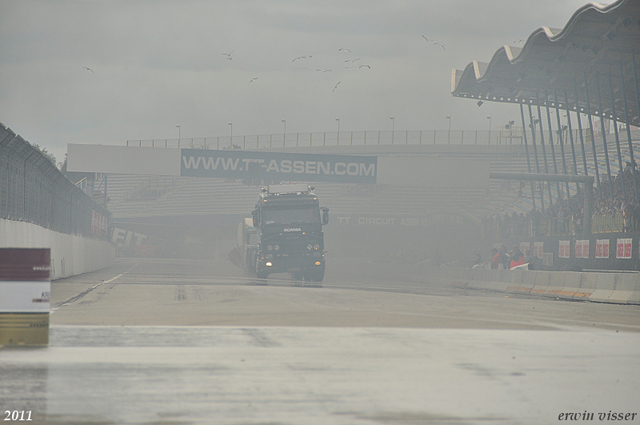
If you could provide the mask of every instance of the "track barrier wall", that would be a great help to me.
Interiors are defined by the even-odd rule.
[[[115,263],[115,249],[108,240],[110,213],[64,176],[46,155],[0,123],[0,248],[49,248],[51,252],[51,280],[58,279],[100,269]]]
[[[115,264],[115,248],[110,242],[57,232],[42,227],[35,224],[8,220],[0,219],[0,248],[51,248],[51,281],[101,269]]]
[[[361,277],[365,276],[375,279],[404,280],[424,285],[439,284],[465,289],[484,290],[569,300],[640,305],[640,272],[584,272],[562,271],[518,270],[492,270],[457,267],[436,266],[423,264],[401,264],[377,263],[356,259],[335,260],[343,269],[347,264],[353,274]],[[333,262],[329,258],[327,269],[330,274]]]
[[[570,300],[614,303],[625,304],[640,304],[640,273],[636,272],[630,273],[600,272],[543,271],[531,270],[489,270],[484,270],[462,269],[469,271],[463,274],[454,268],[440,267],[435,267],[428,269],[428,276],[437,276],[441,283],[448,284],[461,288],[496,291],[509,293],[524,294]]]

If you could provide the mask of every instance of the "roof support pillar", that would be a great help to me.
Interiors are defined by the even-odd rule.
[[[549,135],[549,144],[551,148],[554,170],[554,174],[558,174],[558,171],[554,145],[553,132],[550,115],[550,110],[548,104],[549,104],[547,91],[545,89],[545,105]],[[562,192],[560,188],[560,182],[557,180],[556,185],[558,200],[559,202],[562,198]]]
[[[541,144],[546,174],[549,174],[549,170],[544,143],[544,132],[542,120],[541,115],[542,117],[539,98],[536,92],[537,101],[538,100],[537,104],[538,116],[538,121],[540,129]],[[551,187],[550,182],[548,185],[549,198],[550,206],[553,204],[552,200]]]
[[[606,136],[605,131],[606,131],[604,123],[604,115],[601,92],[598,75],[596,71],[595,76],[596,86],[598,98],[599,106],[599,111],[601,130],[604,150],[605,158],[605,163],[607,171],[608,179],[608,183],[610,198],[614,199],[611,173]]]
[[[561,149],[562,160],[563,170],[563,174],[568,174],[565,155],[564,144],[563,130],[562,128],[558,103],[557,91],[554,91],[554,97],[556,114],[558,130],[558,134],[559,142]],[[569,188],[569,182],[565,182],[565,189],[567,194],[567,198],[569,206],[571,205],[571,196]]]
[[[620,74],[621,88],[623,103],[623,107],[625,115],[626,129],[629,148],[630,160],[631,166],[632,182],[633,180],[635,199],[637,203],[639,201],[638,186],[636,174],[636,165],[635,161],[631,134],[630,129],[628,109],[625,92],[625,87],[623,67],[622,60],[620,63]]]
[[[611,78],[611,74],[609,74],[609,89],[611,101],[611,105],[614,127],[614,132],[615,136],[617,153],[619,165],[619,177],[621,185],[623,199],[626,199],[626,194],[624,180],[622,158],[619,138],[617,117],[615,109],[615,99],[613,90],[613,86]]]
[[[585,147],[584,141],[584,137],[581,120],[580,113],[580,108],[578,98],[579,100],[578,93],[578,88],[577,81],[578,80],[574,79],[574,85],[576,104],[576,113],[577,117],[578,127],[580,138],[582,156],[583,162],[584,172],[586,176],[588,176],[588,172]]]
[[[528,171],[530,174],[532,171],[530,159],[528,144],[526,132],[526,126],[524,116],[524,109],[521,102],[520,105],[520,109],[521,117],[523,132],[523,138],[525,146],[525,150],[527,159]],[[534,211],[536,208],[535,197],[534,182],[530,180],[530,186],[532,198],[533,208]]]
[[[584,72],[584,80],[585,90],[587,105],[587,109],[589,128],[592,145],[592,149],[597,186],[599,199],[602,200],[601,179],[600,181],[595,140],[591,112],[588,87],[588,81],[586,72]]]
[[[632,62],[632,66],[634,79],[634,83],[636,99],[636,103],[638,110],[638,117],[637,117],[640,124],[640,97],[638,77],[638,73],[636,67],[635,51],[631,48]]]
[[[529,120],[529,126],[532,132],[532,144],[534,151],[535,160],[536,166],[536,172],[540,174],[540,168],[537,150],[536,143],[536,135],[535,131],[536,131],[535,125],[534,118],[532,113],[531,104],[528,104]],[[544,184],[540,184],[540,188],[541,206],[543,212],[545,208],[544,205]]]
[[[568,131],[570,142],[572,154],[573,164],[573,174],[578,174],[577,167],[577,161],[576,157],[574,140],[573,133],[572,125],[570,116],[570,112],[568,98],[566,90],[564,90],[564,95],[565,105],[567,113],[567,121]]]

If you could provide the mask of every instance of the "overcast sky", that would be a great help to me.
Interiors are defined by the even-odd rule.
[[[61,162],[68,143],[124,145],[128,139],[177,139],[179,123],[181,138],[228,136],[232,128],[234,136],[283,133],[285,119],[288,133],[336,131],[339,116],[341,131],[391,130],[393,115],[396,130],[447,130],[449,114],[453,130],[487,130],[490,114],[494,128],[520,116],[518,106],[487,103],[479,108],[474,101],[451,97],[451,69],[463,69],[472,60],[488,62],[500,46],[518,45],[540,26],[563,28],[573,13],[587,2],[579,0],[331,0],[189,0],[171,1],[129,0],[100,1],[47,0],[0,0],[0,121],[31,143],[48,148]]]

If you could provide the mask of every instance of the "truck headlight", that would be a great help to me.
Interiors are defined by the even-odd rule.
[[[314,247],[315,250],[319,250],[320,249],[320,245],[319,244],[315,244]]]
[[[270,267],[273,265],[271,261],[267,261],[265,264],[265,266]]]
[[[307,247],[308,250],[312,250],[313,248],[313,247],[310,243]]]
[[[279,244],[278,246],[277,244],[273,246],[273,248],[276,252],[277,251],[280,249]]]

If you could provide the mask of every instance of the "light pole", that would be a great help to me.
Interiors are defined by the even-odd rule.
[[[451,117],[452,116],[448,115],[446,117],[448,120],[449,121],[448,126],[448,135],[447,139],[448,139],[447,143],[450,144],[450,140],[451,124]]]
[[[233,130],[233,126],[232,122],[228,122],[228,124],[230,127],[230,138],[229,149],[232,149],[232,144]]]
[[[180,137],[181,139],[180,132],[180,124],[177,124],[176,126],[178,129],[178,144],[180,141]]]
[[[392,144],[394,143],[395,131],[395,117],[393,116],[391,116],[390,119],[392,122]]]
[[[281,120],[284,126],[283,135],[283,147],[285,147],[286,139],[286,119],[283,119]]]
[[[488,144],[490,144],[491,131],[492,125],[492,118],[491,116],[487,116],[487,118],[489,121],[489,125],[488,140]]]
[[[337,145],[339,145],[339,141],[340,125],[340,119],[341,118],[337,117],[335,119],[337,123]]]

